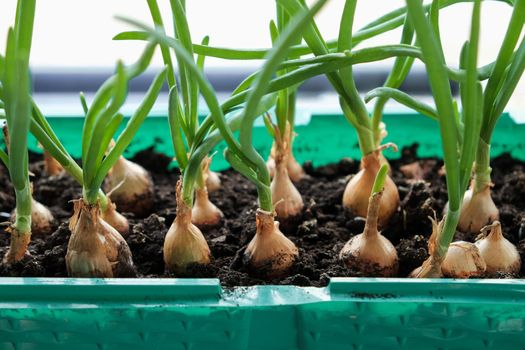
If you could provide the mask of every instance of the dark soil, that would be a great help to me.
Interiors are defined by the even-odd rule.
[[[252,184],[231,169],[221,173],[222,189],[210,194],[211,199],[223,212],[225,216],[222,226],[204,231],[212,252],[213,262],[208,267],[194,266],[186,277],[218,277],[224,286],[239,286],[259,284],[288,284],[302,286],[324,286],[332,276],[361,276],[358,272],[348,269],[337,258],[342,247],[351,237],[362,232],[364,225],[364,218],[354,216],[343,209],[341,204],[344,187],[350,176],[358,171],[359,163],[345,158],[338,163],[315,168],[308,162],[304,167],[310,177],[296,184],[305,201],[304,216],[294,225],[285,225],[284,232],[300,248],[300,257],[286,278],[266,279],[249,272],[243,264],[243,251],[255,232],[256,190]],[[399,189],[402,204],[382,234],[398,248],[400,276],[405,277],[427,257],[427,240],[431,232],[430,216],[435,212],[440,215],[446,202],[445,178],[439,173],[443,163],[435,159],[417,159],[417,146],[403,149],[401,159],[391,161],[395,182]],[[21,263],[8,268],[0,263],[0,276],[36,276],[67,277],[65,258],[69,234],[67,223],[72,211],[72,200],[80,197],[81,189],[69,176],[43,177],[41,155],[32,155],[31,170],[34,174],[34,197],[49,207],[60,223],[54,232],[48,237],[33,236],[28,255]],[[169,170],[170,159],[146,149],[132,159],[151,171],[155,185],[155,205],[151,215],[140,219],[124,212],[131,224],[131,233],[126,239],[131,249],[139,277],[174,277],[165,272],[162,251],[164,237],[175,216],[175,185],[179,175],[177,169]],[[505,236],[518,247],[523,261],[525,261],[525,164],[505,155],[493,159],[493,198],[499,208]],[[0,166],[0,221],[7,221],[14,204],[14,196],[5,168]],[[406,178],[398,168],[418,160],[424,172],[424,181],[415,181]],[[9,243],[9,235],[0,233],[0,256],[4,255]],[[475,237],[458,232],[455,239],[473,241]],[[523,268],[519,277],[525,277]]]

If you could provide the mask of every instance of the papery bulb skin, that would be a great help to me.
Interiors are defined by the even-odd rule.
[[[209,200],[208,192],[206,187],[203,188],[195,190],[195,199],[192,211],[191,219],[192,223],[201,229],[209,228],[214,227],[219,225],[224,214]]]
[[[436,262],[433,257],[429,257],[428,259],[423,262],[422,266],[419,267],[413,270],[409,275],[410,278],[444,278],[443,273],[441,267],[441,262]]]
[[[304,203],[301,195],[290,179],[286,169],[285,164],[277,166],[277,171],[271,183],[272,198],[274,202],[276,215],[279,220],[284,220],[292,219],[301,215],[304,207]]]
[[[483,189],[476,191],[472,188],[465,192],[458,225],[458,229],[463,232],[474,233],[478,233],[485,226],[499,219],[499,211],[494,202],[491,196],[491,192],[490,185],[486,185]]]
[[[220,177],[218,173],[210,170],[208,168],[208,172],[206,182],[206,187],[209,193],[214,192],[220,189],[221,187],[221,182]]]
[[[56,223],[54,216],[48,208],[33,198],[31,198],[31,234],[40,235],[46,235],[52,233]],[[16,210],[13,210],[11,217],[11,221],[14,222],[16,221]],[[33,185],[31,182],[30,187],[32,195],[33,193]]]
[[[64,170],[61,164],[53,157],[52,157],[50,153],[45,150],[44,151],[44,171],[47,176],[58,176],[64,173]]]
[[[274,220],[274,214],[258,208],[256,215],[256,234],[250,242],[247,247],[244,254],[244,262],[256,275],[263,275],[268,278],[278,278],[286,275],[295,262],[298,256],[298,250],[294,243],[285,236],[279,229],[279,223]]]
[[[293,151],[291,147],[289,147],[288,152],[286,163],[287,171],[288,171],[288,175],[291,181],[295,183],[299,182],[306,176],[305,172],[303,168],[295,158]],[[272,179],[275,175],[276,171],[276,164],[275,160],[276,152],[276,144],[274,143],[271,150],[270,155],[266,163]]]
[[[443,273],[442,269],[443,257],[439,254],[438,245],[438,240],[442,233],[444,225],[445,218],[438,222],[436,218],[430,218],[432,225],[432,232],[430,237],[428,241],[428,246],[429,258],[426,259],[421,266],[413,270],[409,275],[410,278],[443,278]]]
[[[486,264],[482,257],[478,248],[472,243],[461,241],[451,242],[441,267],[444,277],[455,278],[469,278],[482,276],[486,270]]]
[[[11,235],[10,246],[3,259],[3,263],[9,265],[16,263],[20,261],[24,258],[26,254],[29,254],[27,250],[31,239],[31,232],[22,232],[18,230],[13,226],[6,228],[6,232]]]
[[[219,174],[215,172],[210,170],[212,160],[212,156],[205,156],[202,162],[202,172],[204,180],[208,193],[215,192],[221,188],[221,182]]]
[[[193,265],[206,265],[210,263],[211,257],[211,253],[205,238],[199,228],[192,223],[192,209],[184,202],[181,192],[182,185],[179,179],[176,195],[177,201],[176,217],[165,237],[163,253],[165,263],[167,270],[176,274],[184,276],[187,272],[189,267]]]
[[[476,247],[478,248],[481,256],[486,264],[486,274],[491,277],[501,274],[508,274],[517,275],[521,268],[521,259],[519,253],[514,245],[503,236],[500,221],[496,221],[492,224],[482,229],[482,233],[483,237],[475,242]]]
[[[129,223],[127,219],[121,214],[117,211],[116,206],[108,197],[108,202],[105,210],[101,212],[101,216],[103,220],[117,230],[121,235],[125,237],[129,234]]]
[[[120,157],[113,167],[107,177],[105,187],[106,192],[108,192],[111,199],[117,206],[121,212],[130,212],[140,217],[144,217],[150,213],[154,203],[154,188],[152,179],[149,173],[141,166],[122,157]]]
[[[70,277],[87,277],[96,278],[129,277],[134,276],[135,272],[130,249],[126,242],[117,231],[100,217],[100,210],[98,205],[92,205],[86,204],[82,199],[75,201],[75,211],[69,225],[71,231],[66,258],[66,266]]]
[[[278,220],[284,223],[301,215],[304,207],[304,204],[301,195],[291,180],[289,175],[287,166],[289,157],[291,153],[289,140],[291,132],[288,123],[284,137],[281,137],[280,132],[276,129],[275,140],[276,147],[274,157],[275,167],[275,173],[271,183],[271,190],[274,207]]]
[[[52,233],[54,227],[56,222],[54,217],[50,210],[45,206],[39,202],[32,198],[31,215],[31,233],[34,235],[46,235]],[[11,220],[13,223],[16,219],[16,211],[13,211],[11,215]]]
[[[32,200],[31,225],[31,229],[33,234],[40,235],[44,235],[52,233],[55,223],[55,219],[53,215],[49,209],[45,206],[39,202],[34,199]]]
[[[290,147],[287,163],[287,166],[288,174],[291,180],[296,183],[301,181],[306,175],[304,170],[303,168],[296,159],[294,155],[293,151]]]
[[[397,253],[395,248],[389,240],[380,234],[378,230],[378,216],[381,197],[381,192],[373,194],[370,198],[369,208],[364,232],[353,237],[348,241],[340,252],[339,257],[344,264],[350,269],[360,271],[364,276],[383,277],[391,277],[397,275],[399,264]]]
[[[369,199],[376,175],[381,166],[377,151],[363,157],[362,162],[362,169],[356,175],[351,178],[346,187],[343,196],[343,206],[348,209],[356,216],[366,217],[367,213]],[[388,175],[385,182],[379,210],[379,226],[384,227],[398,208],[400,200],[398,191],[396,185]]]

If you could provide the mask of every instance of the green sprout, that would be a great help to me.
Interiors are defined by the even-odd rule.
[[[10,140],[8,154],[3,151],[0,152],[0,157],[8,168],[10,176],[16,195],[16,220],[10,227],[11,237],[11,245],[4,259],[8,263],[14,263],[19,261],[25,256],[31,237],[31,227],[32,197],[28,171],[28,161],[27,140],[31,116],[31,96],[29,63],[32,40],[35,11],[36,4],[35,0],[18,0],[17,5],[15,24],[13,28],[9,28],[5,58],[0,61],[0,69],[2,85],[1,99],[3,103],[8,130],[8,136]]]

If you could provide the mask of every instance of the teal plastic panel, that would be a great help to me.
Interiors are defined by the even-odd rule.
[[[8,278],[0,281],[0,349],[284,349],[523,349],[525,342],[525,283],[515,280],[429,280],[334,278],[327,288],[305,288],[289,286],[259,286],[222,291],[217,280],[167,279],[127,280]]]
[[[306,120],[302,120],[295,130],[298,135],[294,142],[294,153],[300,162],[312,161],[315,166],[336,162],[345,157],[360,159],[360,152],[356,132],[341,114],[326,115],[316,114]],[[441,157],[442,153],[440,136],[437,123],[431,119],[414,114],[386,114],[383,119],[388,126],[388,137],[384,140],[394,142],[401,148],[416,143],[420,145],[418,151],[420,157]],[[173,149],[166,118],[162,116],[150,116],[146,120],[126,152],[127,157],[149,147],[154,147],[156,151],[173,157]],[[508,115],[504,115],[500,120],[493,136],[492,155],[496,156],[504,152],[509,152],[514,157],[521,160],[525,160],[525,125],[515,123]],[[80,158],[80,143],[83,121],[82,117],[48,117],[49,121],[60,139],[71,154],[75,157]],[[254,146],[265,158],[269,153],[271,146],[271,139],[263,125],[256,124],[253,133]],[[221,143],[217,148],[217,153],[211,166],[216,170],[223,170],[230,167],[222,156],[225,145]],[[41,152],[35,139],[30,138],[30,148],[36,152]],[[399,158],[399,154],[387,149],[384,154],[390,158]],[[507,135],[513,135],[512,139]]]

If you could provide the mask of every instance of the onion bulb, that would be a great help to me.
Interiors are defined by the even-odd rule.
[[[31,215],[31,227],[32,233],[37,235],[42,234],[48,234],[52,232],[55,220],[53,215],[49,209],[45,206],[39,202],[34,199],[32,200]]]
[[[294,156],[292,148],[293,134],[289,125],[287,122],[287,130],[284,141],[289,145],[286,150],[287,156],[285,163],[289,178],[294,182],[298,182],[303,179],[306,175],[303,168],[297,161]],[[277,142],[274,142],[271,149],[267,164],[270,174],[273,179],[276,173],[276,156],[278,152],[277,147]]]
[[[416,181],[423,180],[424,178],[424,172],[419,162],[416,162],[418,161],[407,164],[406,164],[400,167],[400,170],[405,177],[410,180]]]
[[[443,274],[441,266],[444,259],[439,255],[438,248],[438,239],[442,232],[444,227],[445,217],[439,223],[436,218],[430,218],[432,225],[432,233],[429,239],[428,244],[429,258],[423,262],[422,266],[418,267],[410,273],[409,277],[416,278],[442,278]]]
[[[279,222],[275,221],[273,213],[258,209],[256,213],[256,234],[250,242],[247,247],[244,254],[244,263],[259,274],[264,275],[270,278],[275,278],[283,276],[292,267],[298,256],[298,250],[294,243],[285,236],[279,229]]]
[[[55,222],[55,218],[51,212],[47,207],[36,200],[32,197],[31,212],[31,233],[37,235],[44,235],[52,233]],[[16,211],[12,211],[11,220],[14,222],[16,219]],[[31,183],[31,192],[33,192],[33,186]]]
[[[378,231],[378,217],[382,192],[377,192],[372,195],[369,200],[368,213],[365,226],[363,233],[357,235],[351,238],[344,246],[339,255],[340,259],[344,262],[346,266],[354,270],[357,270],[368,276],[372,276],[391,277],[397,275],[399,263],[396,250],[392,243]]]
[[[120,211],[133,213],[138,216],[142,217],[146,215],[151,211],[154,201],[154,193],[153,182],[150,175],[144,168],[137,164],[122,157],[120,157],[108,174],[105,188],[114,203],[116,203]]]
[[[303,200],[299,192],[292,182],[289,175],[287,166],[288,162],[288,158],[291,154],[290,149],[290,138],[291,132],[289,124],[287,123],[285,134],[282,138],[278,128],[275,128],[275,144],[276,144],[274,157],[275,171],[273,179],[271,183],[271,192],[276,214],[278,219],[283,221],[300,215],[304,207]]]
[[[210,170],[211,160],[212,162],[212,157],[207,156],[203,161],[203,166],[205,170],[204,174],[205,178],[205,184],[209,194],[210,193],[219,190],[221,187],[221,182],[220,177],[218,173]]]
[[[463,232],[478,233],[485,226],[499,219],[499,211],[492,199],[491,194],[490,184],[478,191],[473,189],[473,184],[469,190],[465,192],[458,225],[458,229]]]
[[[49,176],[57,176],[63,173],[65,171],[64,170],[61,164],[53,157],[51,155],[48,151],[44,150],[43,155],[44,153],[44,172]]]
[[[208,191],[206,187],[203,188],[195,190],[195,201],[192,209],[191,222],[195,225],[200,228],[204,228],[217,226],[220,222],[224,214],[209,200]]]
[[[478,248],[472,243],[461,241],[451,242],[441,267],[444,277],[457,278],[468,278],[481,276],[485,273],[487,265],[483,259]]]
[[[521,261],[520,256],[515,246],[503,236],[500,221],[495,221],[494,223],[485,227],[481,231],[481,235],[475,244],[479,250],[481,256],[486,264],[486,273],[489,275],[495,275],[499,273],[506,273],[515,274],[519,273],[521,266]]]
[[[118,232],[100,217],[100,210],[98,205],[91,205],[87,204],[81,199],[74,202],[74,214],[70,221],[69,227],[71,231],[66,258],[66,265],[69,276],[74,277],[93,277],[104,278],[134,276],[135,272],[130,249],[126,242]]]
[[[192,215],[191,222],[198,227],[202,229],[209,227],[217,226],[220,222],[223,216],[223,214],[209,199],[207,186],[205,185],[201,188],[197,187],[195,190],[195,201],[192,210]],[[209,176],[209,168],[211,161],[211,157],[206,157],[202,163],[202,183],[206,184]]]
[[[184,274],[191,265],[206,265],[210,263],[211,253],[207,243],[202,233],[197,226],[192,223],[192,209],[183,201],[181,192],[182,188],[180,179],[177,184],[176,195],[177,206],[176,211],[176,217],[165,237],[163,254],[165,263],[168,270],[177,274]]]
[[[121,235],[126,236],[129,234],[129,223],[127,219],[121,214],[116,210],[116,206],[108,196],[107,199],[108,201],[106,209],[102,211],[101,216],[104,221],[109,224],[121,234]]]
[[[358,216],[365,217],[367,213],[369,199],[376,176],[381,166],[380,157],[379,158],[380,151],[386,147],[392,147],[397,148],[394,144],[386,144],[379,149],[367,155],[362,158],[362,169],[356,175],[351,178],[346,187],[343,196],[343,206],[351,211]],[[396,185],[388,175],[384,185],[383,194],[380,202],[378,222],[380,227],[383,227],[389,220],[398,208],[400,199]]]

